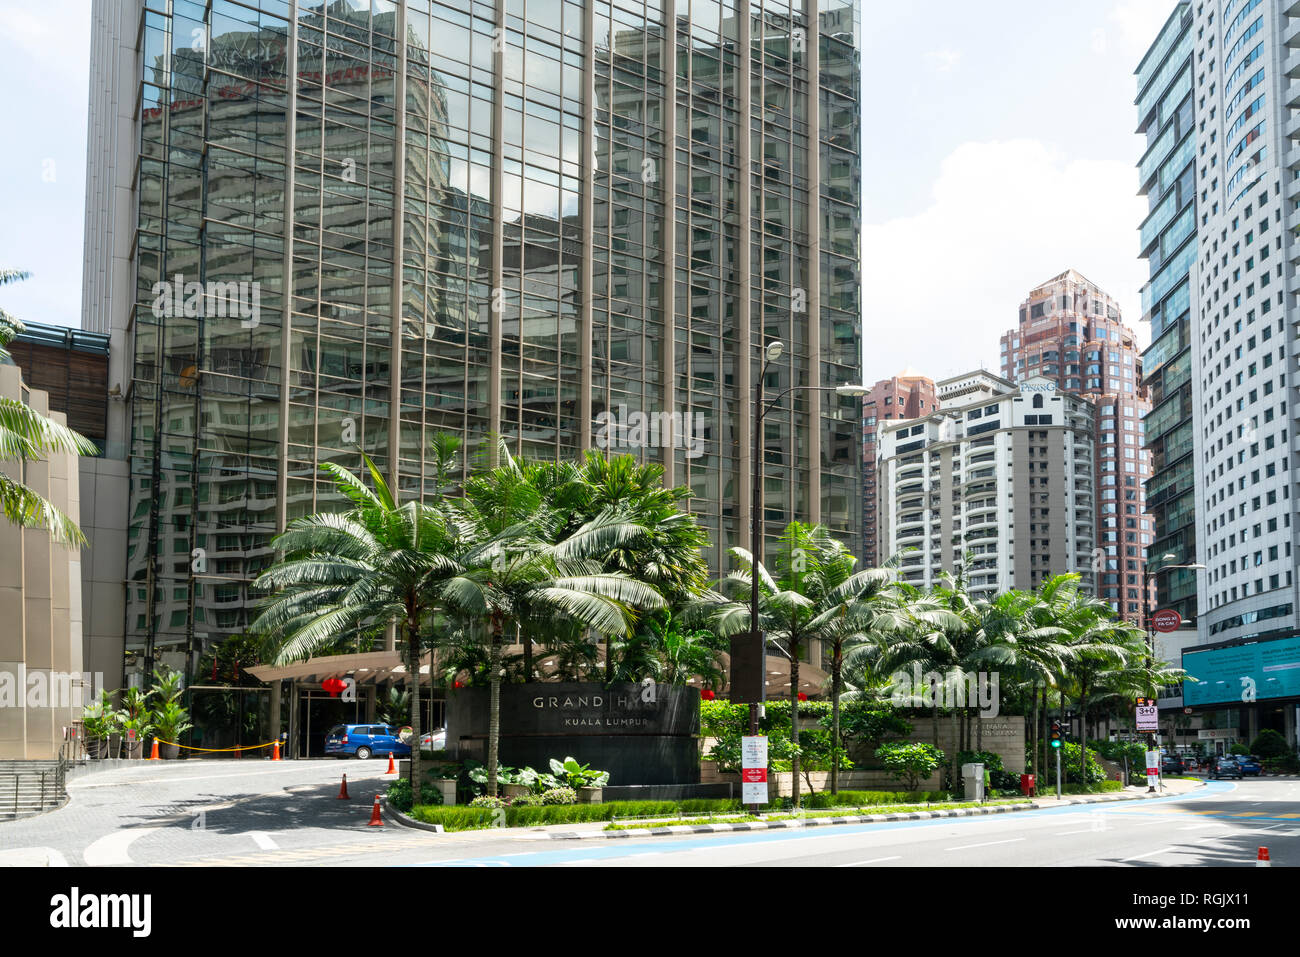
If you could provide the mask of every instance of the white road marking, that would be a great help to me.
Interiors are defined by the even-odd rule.
[[[278,849],[278,845],[269,835],[264,832],[254,831],[256,832],[249,832],[248,836],[256,843],[258,847],[264,850],[274,850]]]
[[[901,856],[891,856],[850,863],[835,865],[837,867],[854,867],[867,865],[881,862],[901,859]]]
[[[1140,855],[1138,855],[1125,859],[1125,862],[1130,861],[1140,860],[1145,858],[1154,856],[1172,851],[1174,848],[1170,847],[1166,847]]]
[[[0,850],[0,867],[67,867],[68,863],[63,854],[54,848],[41,846]]]
[[[1181,831],[1191,831],[1216,827],[1227,827],[1227,823],[1217,822],[1203,822],[1205,823],[1193,824],[1178,829]]]
[[[1017,842],[1025,840],[1025,837],[998,841],[986,842],[975,844],[946,848],[945,851],[953,851],[978,848],[983,847],[1011,843]]]
[[[130,844],[139,838],[163,829],[154,827],[146,827],[119,831],[107,835],[95,841],[86,848],[83,856],[87,866],[112,866],[129,865],[133,863],[128,851]]]

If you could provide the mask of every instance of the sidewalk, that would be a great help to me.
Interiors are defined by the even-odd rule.
[[[1164,790],[1151,795],[1143,787],[1129,787],[1125,791],[1105,794],[1034,798],[1019,803],[972,808],[856,815],[812,817],[742,823],[665,824],[661,827],[606,831],[607,821],[522,828],[495,828],[440,833],[447,841],[503,840],[526,841],[573,840],[614,840],[650,837],[808,828],[850,824],[860,824],[970,817],[1080,805],[1151,799],[1184,794],[1205,786],[1203,781],[1172,780],[1165,783]],[[388,820],[399,826],[434,831],[433,826],[417,821],[386,806],[385,811]]]

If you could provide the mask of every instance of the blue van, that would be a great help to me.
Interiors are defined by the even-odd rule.
[[[374,755],[404,757],[410,756],[411,748],[400,740],[394,727],[381,724],[349,724],[334,726],[327,732],[324,751],[327,756],[332,755],[338,757],[353,756],[364,761]]]

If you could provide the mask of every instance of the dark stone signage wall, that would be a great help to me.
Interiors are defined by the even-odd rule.
[[[500,690],[500,763],[512,767],[530,766],[542,772],[549,769],[548,759],[570,756],[594,769],[610,771],[610,786],[682,784],[699,783],[698,746],[700,697],[698,689],[661,685],[561,683],[504,684]],[[467,757],[486,762],[490,688],[471,688],[450,691],[447,700],[447,749],[459,760]]]

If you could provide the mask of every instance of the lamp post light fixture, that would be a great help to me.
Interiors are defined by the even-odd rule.
[[[845,398],[861,398],[871,391],[864,385],[847,384],[835,386],[792,386],[769,399],[765,397],[763,385],[768,366],[784,355],[784,344],[776,339],[764,346],[762,363],[754,388],[754,425],[751,461],[752,485],[750,508],[751,545],[751,625],[747,653],[757,658],[750,663],[762,682],[756,691],[757,700],[750,701],[749,732],[751,736],[758,735],[760,702],[766,698],[765,640],[759,623],[759,588],[758,567],[762,560],[763,529],[765,525],[763,490],[765,455],[762,426],[765,416],[786,396],[794,392],[833,392]],[[732,662],[732,686],[736,686],[736,655],[733,649]]]
[[[1152,579],[1160,572],[1179,569],[1186,570],[1205,570],[1206,566],[1199,563],[1174,563],[1178,557],[1172,552],[1159,557],[1157,565],[1145,564],[1143,570],[1143,623],[1146,634],[1148,652],[1147,659],[1147,668],[1151,668],[1154,657],[1154,632],[1150,607],[1150,595]],[[1155,750],[1155,734],[1148,732],[1147,750]],[[1148,792],[1154,792],[1154,787],[1150,787]]]

